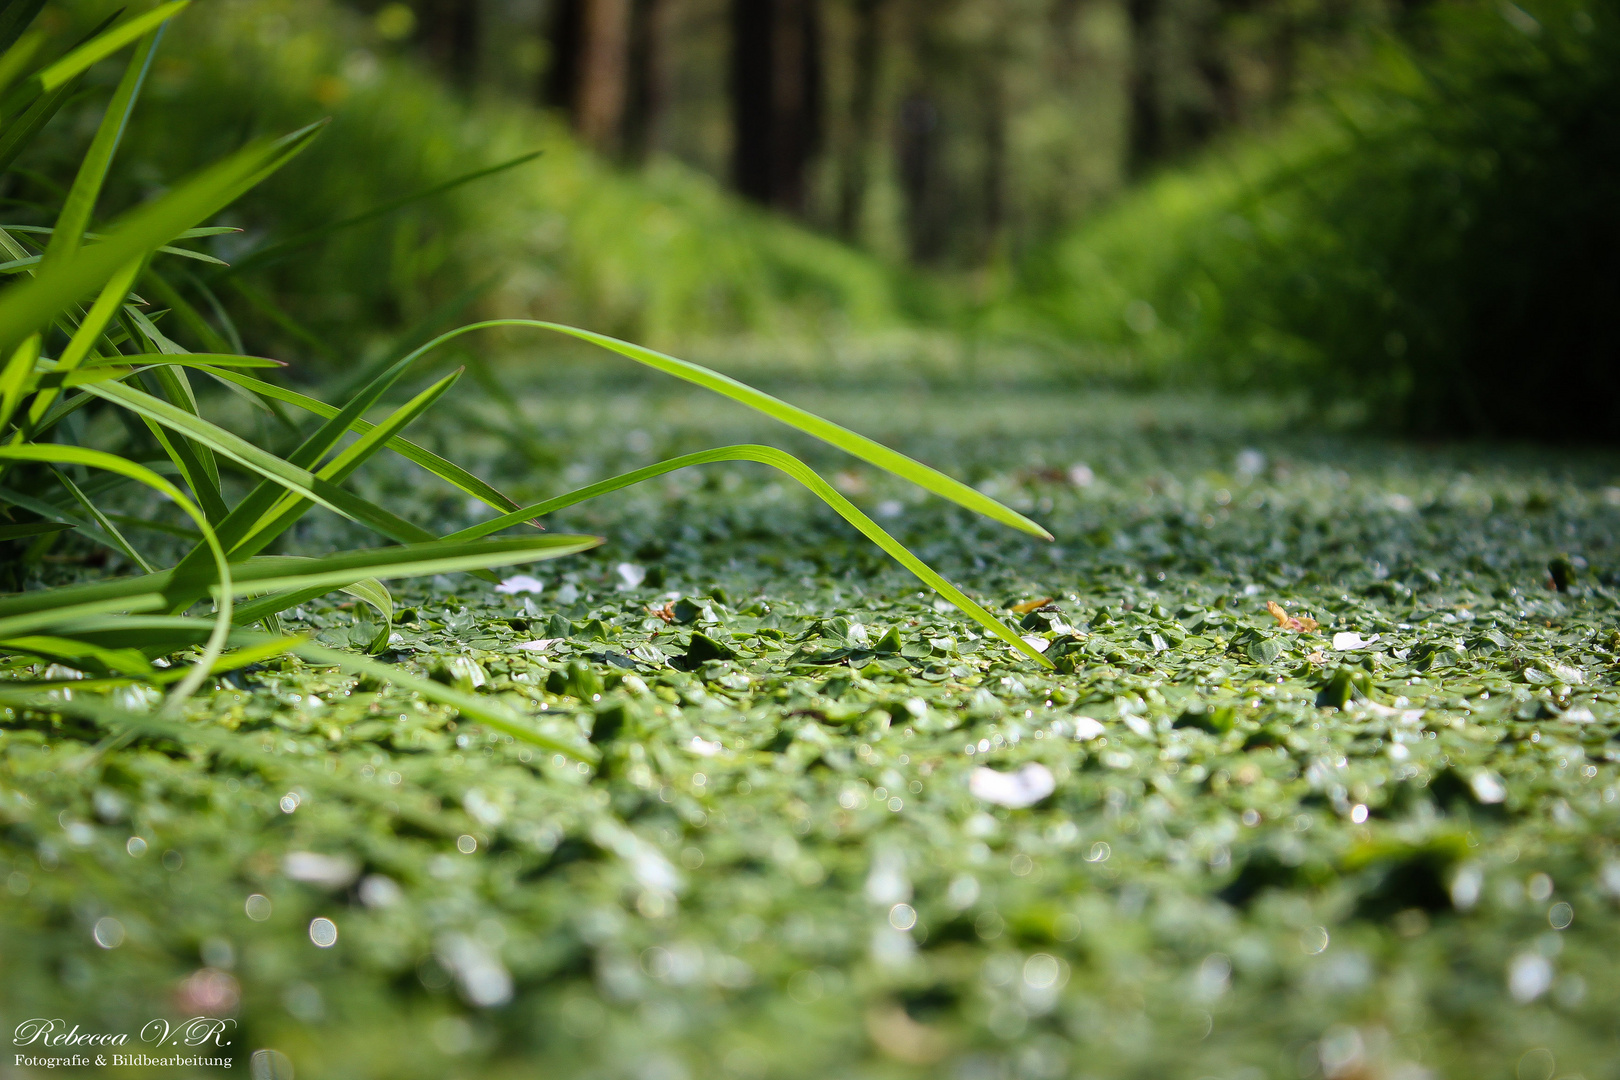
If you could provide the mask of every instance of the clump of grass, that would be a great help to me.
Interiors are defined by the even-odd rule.
[[[1031,282],[1043,318],[1073,336],[1112,342],[1156,375],[1199,370],[1235,384],[1308,387],[1322,404],[1349,406],[1380,426],[1418,432],[1588,440],[1620,438],[1612,410],[1620,337],[1606,311],[1620,276],[1620,223],[1611,210],[1620,192],[1620,129],[1611,105],[1620,89],[1620,22],[1611,8],[1549,0],[1521,5],[1452,5],[1438,9],[1418,43],[1388,43],[1374,69],[1278,135],[1241,145],[1187,172],[1165,176],[1052,251]]]
[[[536,329],[565,334],[730,398],[979,513],[1029,533],[1047,535],[1038,525],[973,489],[872,441],[711,370],[590,331],[528,319],[478,323],[450,331],[360,374],[348,400],[333,406],[259,377],[279,364],[233,351],[191,354],[168,337],[140,293],[176,296],[166,264],[199,255],[180,244],[213,231],[201,224],[303,151],[320,132],[320,124],[248,145],[92,233],[94,209],[167,23],[188,5],[182,0],[101,27],[60,57],[24,74],[51,45],[43,33],[24,30],[42,5],[12,0],[0,13],[22,13],[0,42],[1,141],[19,147],[73,92],[92,66],[125,48],[133,50],[53,225],[0,228],[17,279],[0,296],[0,479],[1,541],[29,544],[20,561],[25,567],[64,532],[74,531],[140,570],[128,576],[0,595],[0,648],[10,672],[0,699],[15,706],[131,720],[109,695],[166,687],[169,713],[213,676],[285,653],[411,687],[497,730],[585,759],[595,751],[536,734],[524,718],[500,703],[280,632],[278,613],[340,588],[376,610],[383,626],[373,646],[387,642],[394,605],[384,579],[463,572],[487,575],[494,568],[563,557],[600,544],[597,537],[542,533],[533,527],[538,516],[676,469],[723,460],[771,464],[812,490],[893,557],[991,631],[1041,664],[1048,662],[1022,638],[931,570],[798,460],[770,446],[733,446],[680,457],[522,508],[467,471],[405,439],[402,432],[452,389],[461,371],[439,377],[376,423],[364,417],[431,352],[462,335],[493,327]],[[398,454],[503,515],[477,527],[442,538],[346,488],[344,482],[384,449]],[[314,506],[342,516],[374,532],[387,545],[304,558],[263,554]],[[289,448],[270,450],[210,420],[192,378],[220,383],[282,418]],[[139,485],[177,509],[191,527],[176,527],[161,510],[118,516],[111,503],[127,485]],[[140,541],[146,529],[165,530],[189,546],[173,566],[159,569]],[[293,419],[287,408],[316,417],[312,425]],[[490,538],[509,527],[526,530],[516,537]]]

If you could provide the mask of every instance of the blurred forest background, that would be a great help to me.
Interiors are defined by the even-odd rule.
[[[234,266],[195,274],[170,298],[179,337],[245,337],[250,348],[301,361],[311,377],[381,355],[474,312],[568,320],[744,371],[848,377],[899,370],[951,377],[1222,385],[1304,395],[1317,422],[1362,423],[1420,434],[1614,440],[1620,289],[1620,23],[1613,5],[1577,0],[720,0],[207,0],[177,22],[159,57],[109,214],[260,132],[280,132],[326,114],[335,121],[315,149],[231,212],[246,232],[220,239],[214,253]],[[69,109],[47,148],[5,195],[22,206],[63,179],[96,117]],[[277,262],[302,235],[364,216],[322,240],[318,264]],[[400,207],[393,202],[537,150],[541,157]],[[85,26],[114,5],[93,2],[72,9]]]

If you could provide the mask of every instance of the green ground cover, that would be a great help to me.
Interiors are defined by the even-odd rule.
[[[785,394],[965,479],[1050,527],[1055,544],[1023,539],[814,448],[794,445],[919,555],[1041,642],[1053,672],[984,637],[818,502],[755,465],[689,470],[552,517],[550,529],[607,536],[603,548],[533,570],[542,591],[504,593],[469,576],[400,584],[388,660],[511,705],[541,733],[593,744],[600,760],[586,765],[489,732],[416,695],[289,658],[228,675],[186,704],[183,720],[121,743],[88,721],[8,711],[0,735],[0,1011],[132,1032],[155,1015],[234,1014],[237,1066],[323,1076],[881,1077],[1614,1077],[1620,928],[1617,558],[1620,460],[1526,450],[1426,447],[1308,433],[1308,419],[1274,402],[1084,395],[1042,387],[933,392],[901,386]],[[572,377],[494,402],[460,390],[412,433],[523,500],[698,447],[760,438],[765,424],[685,390],[637,384],[613,392]],[[477,520],[459,492],[379,459],[356,487],[439,534]],[[337,598],[306,604],[284,621],[334,647],[364,649],[378,629]],[[362,542],[342,521],[316,513],[296,527],[287,551],[325,552]],[[70,538],[51,572],[65,579],[98,574]],[[155,563],[177,555],[141,534]]]

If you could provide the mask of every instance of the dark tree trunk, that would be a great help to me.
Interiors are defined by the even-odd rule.
[[[480,5],[478,0],[425,0],[420,6],[420,37],[431,60],[444,71],[451,81],[463,89],[470,87],[476,79],[479,59],[480,37]]]
[[[841,178],[838,224],[840,233],[847,239],[856,241],[860,230],[869,180],[881,42],[881,15],[886,0],[856,0],[857,22],[853,53],[849,147]]]
[[[945,186],[940,163],[941,121],[938,108],[926,93],[918,91],[907,96],[899,108],[896,154],[901,188],[904,196],[908,244],[912,261],[919,264],[935,263],[945,254],[950,229],[945,210]]]
[[[577,113],[577,92],[579,83],[581,47],[583,36],[585,0],[554,0],[545,11],[544,36],[548,45],[549,56],[539,89],[542,104],[565,111],[573,123]]]
[[[792,213],[802,213],[805,205],[807,169],[819,142],[821,93],[820,36],[817,0],[732,0],[732,28],[733,182],[738,191],[753,200]]]
[[[1127,157],[1129,171],[1134,175],[1140,175],[1164,157],[1165,138],[1158,79],[1159,49],[1159,0],[1128,0],[1127,11],[1131,33],[1131,62],[1129,80],[1129,123]]]
[[[669,75],[667,61],[669,22],[672,5],[669,0],[634,0],[631,16],[628,57],[629,81],[623,140],[625,159],[640,164],[660,148],[662,125],[669,98]]]
[[[600,152],[611,155],[618,152],[627,100],[630,33],[631,0],[585,0],[575,125],[582,139]]]
[[[981,197],[983,204],[984,233],[982,242],[981,261],[988,262],[994,255],[1001,239],[1006,220],[1007,164],[1007,140],[1006,107],[1002,67],[996,64],[988,74],[985,85],[984,141],[985,147]]]

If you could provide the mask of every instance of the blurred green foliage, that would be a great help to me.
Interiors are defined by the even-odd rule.
[[[407,194],[533,150],[544,150],[539,160],[321,240],[317,258],[267,265],[237,279],[222,279],[215,291],[243,325],[243,337],[278,356],[323,359],[328,367],[381,347],[400,327],[416,324],[479,283],[490,285],[479,302],[485,312],[566,319],[659,344],[741,332],[780,334],[830,322],[855,328],[894,324],[907,304],[906,285],[880,263],[764,213],[742,209],[712,182],[671,162],[629,176],[581,150],[556,122],[520,104],[461,100],[418,67],[392,54],[371,24],[320,0],[233,0],[203,6],[177,27],[160,55],[108,203],[131,203],[253,135],[331,115],[333,123],[296,169],[276,178],[233,209],[227,222],[248,230],[222,239],[215,253],[234,263],[257,247],[316,229]],[[39,186],[69,174],[87,134],[70,118],[32,162]],[[258,303],[233,294],[230,280],[246,281]],[[308,333],[269,313],[265,299],[291,315]],[[74,14],[88,24],[106,5],[86,4]]]
[[[1436,10],[1410,44],[1390,43],[1357,82],[1303,114],[1277,136],[1240,144],[1192,169],[1160,177],[1063,239],[1028,271],[1029,309],[1062,336],[1112,343],[1150,375],[1206,373],[1232,384],[1307,387],[1327,410],[1414,433],[1611,441],[1620,431],[1612,409],[1620,337],[1609,313],[1620,281],[1616,204],[1620,130],[1613,107],[1620,85],[1620,21],[1612,8],[1554,0],[1527,5],[1458,5]]]

